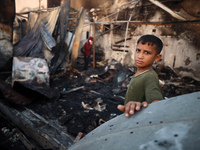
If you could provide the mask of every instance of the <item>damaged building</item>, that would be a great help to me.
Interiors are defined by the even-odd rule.
[[[136,67],[134,61],[134,55],[137,41],[141,35],[148,34],[152,34],[157,36],[163,41],[164,45],[162,52],[162,60],[153,64],[154,69],[157,73],[159,77],[162,94],[165,99],[196,92],[195,98],[199,100],[200,82],[200,72],[199,68],[200,64],[200,29],[200,1],[192,0],[103,0],[99,1],[85,0],[1,0],[0,5],[0,97],[0,118],[1,122],[0,141],[0,147],[10,149],[68,149],[88,133],[92,134],[94,129],[100,127],[96,132],[101,129],[103,124],[115,118],[115,121],[123,113],[116,109],[118,104],[123,104],[127,88],[132,77],[136,71]],[[82,48],[89,37],[93,37],[92,53],[91,62],[88,69],[84,71],[84,56],[81,51]]]

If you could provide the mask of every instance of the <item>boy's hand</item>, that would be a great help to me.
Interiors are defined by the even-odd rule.
[[[146,108],[148,105],[148,103],[146,102],[140,103],[142,102],[129,101],[125,106],[123,105],[118,105],[118,107],[117,108],[121,111],[125,112],[125,116],[128,117],[130,116],[128,115],[133,115],[136,109],[136,111],[139,111],[142,106]]]

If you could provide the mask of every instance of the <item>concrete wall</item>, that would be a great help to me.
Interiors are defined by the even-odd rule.
[[[196,39],[191,39],[191,37],[196,33],[190,33],[187,31],[183,32],[177,39],[177,37],[169,36],[160,36],[160,34],[152,33],[152,30],[156,28],[152,26],[145,26],[145,25],[138,27],[137,31],[138,30],[141,31],[141,35],[137,35],[130,37],[133,38],[129,41],[127,41],[127,45],[131,47],[130,48],[129,52],[117,52],[112,50],[111,47],[112,40],[118,41],[124,37],[114,36],[111,40],[111,35],[107,34],[103,35],[98,41],[96,44],[104,49],[105,55],[105,59],[115,59],[120,62],[123,63],[128,66],[134,66],[134,54],[136,46],[136,43],[140,36],[144,34],[153,34],[161,38],[164,44],[164,46],[161,55],[162,53],[162,63],[171,68],[177,73],[182,76],[188,76],[200,81],[200,47],[196,47],[191,41],[192,40],[198,40]],[[123,61],[123,57],[125,57],[124,63]],[[123,42],[122,45],[124,44]]]
[[[162,63],[172,68],[179,75],[183,77],[191,77],[199,81],[200,81],[200,68],[199,70],[200,64],[200,22],[196,22],[194,23],[173,23],[172,26],[148,25],[130,25],[129,28],[128,37],[133,38],[125,44],[129,47],[129,52],[125,52],[125,57],[124,64],[130,66],[134,65],[134,53],[137,39],[142,35],[147,34],[153,34],[161,38],[164,44],[164,47],[162,52],[163,58]],[[124,52],[117,52],[112,50],[111,47],[115,42],[125,38],[125,31],[121,31],[123,32],[119,34],[115,34],[111,35],[113,32],[109,32],[103,35],[96,43],[104,49],[106,59],[111,59],[113,58],[123,63],[123,58]],[[200,6],[200,1],[191,0],[189,1],[183,1],[177,5],[178,4],[170,4],[169,7],[173,10],[177,10],[184,14],[183,16],[188,20],[200,20],[200,8],[196,6]],[[144,20],[153,21],[178,21],[178,19],[174,18],[168,13],[157,6],[153,6],[151,10],[147,10],[148,12],[152,11],[152,14]],[[122,46],[125,43],[121,43]],[[141,19],[137,21],[142,21]],[[100,34],[101,32],[97,33]]]

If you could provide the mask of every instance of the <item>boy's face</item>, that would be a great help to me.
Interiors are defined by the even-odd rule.
[[[141,69],[147,70],[152,68],[152,63],[153,65],[154,61],[156,61],[160,60],[161,56],[161,55],[156,53],[156,46],[154,45],[148,44],[148,42],[145,44],[141,44],[143,43],[139,42],[136,48],[136,51],[134,56],[135,60],[135,64],[136,64],[138,68],[143,68]]]

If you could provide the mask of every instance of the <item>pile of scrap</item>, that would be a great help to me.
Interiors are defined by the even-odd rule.
[[[50,87],[50,75],[55,73],[64,66],[68,66],[70,62],[69,56],[72,50],[76,52],[79,48],[80,39],[77,39],[82,30],[82,25],[84,21],[85,9],[82,9],[80,12],[70,7],[70,0],[63,0],[59,7],[44,9],[39,9],[38,11],[34,11],[24,12],[20,14],[16,14],[14,25],[13,59],[12,74],[12,81],[10,81],[11,87],[19,93],[30,99],[31,102],[37,99],[47,99],[48,101],[57,100],[61,94],[56,90]],[[80,17],[75,20],[70,21],[70,17]],[[71,62],[76,62],[76,58],[73,58]],[[23,102],[29,104],[28,102]]]
[[[174,71],[174,70],[167,66],[164,67],[162,64],[162,66],[158,65],[156,70],[160,79],[160,84],[163,95],[165,98],[169,98],[175,96],[182,95],[195,92],[198,91],[200,91],[200,82],[192,78],[188,77],[181,77],[177,75]]]
[[[33,11],[21,14],[18,14],[17,18],[21,18],[15,21],[26,20],[27,27],[22,30],[26,30],[26,34],[22,37],[18,37],[18,40],[15,41],[14,48],[14,57],[29,57],[45,59],[48,63],[49,69],[50,67],[50,72],[56,72],[57,70],[62,64],[67,57],[69,53],[69,49],[68,34],[69,30],[68,25],[70,13],[70,0],[66,0],[61,2],[61,6],[59,7],[44,9],[46,10]],[[26,19],[22,18],[22,15],[26,15],[24,14],[28,15],[28,19]],[[22,29],[25,26],[21,26]],[[73,44],[73,41],[70,43]]]
[[[42,116],[27,108],[31,104],[36,101],[41,101],[49,102],[58,100],[60,96],[60,91],[51,87],[50,86],[50,74],[56,72],[66,61],[66,59],[73,44],[73,36],[68,37],[70,31],[75,32],[77,28],[73,29],[68,26],[70,11],[74,11],[74,9],[70,8],[70,0],[61,1],[61,6],[59,7],[42,10],[27,12],[21,14],[17,14],[14,25],[14,28],[21,30],[20,36],[18,35],[14,35],[13,57],[12,76],[12,80],[2,81],[0,82],[1,106],[1,112],[21,130],[22,130],[29,139],[31,139],[41,146],[40,148],[36,146],[32,146],[33,149],[40,149],[42,148],[49,149],[68,149],[73,142],[73,137],[68,134],[65,128],[61,128],[57,123],[45,120]],[[77,21],[77,25],[81,26],[80,21]],[[73,14],[79,15],[79,11],[77,11]]]
[[[72,143],[76,142],[75,137],[80,134],[85,135],[100,125],[112,118],[122,113],[116,109],[118,104],[123,103],[123,96],[117,96],[115,90],[115,94],[110,94],[108,90],[113,90],[112,80],[104,82],[103,76],[110,76],[105,74],[107,74],[109,70],[117,71],[118,66],[122,67],[118,62],[114,61],[107,66],[109,69],[104,72],[99,74],[104,75],[101,77],[97,77],[97,75],[91,75],[79,72],[67,72],[60,74],[51,77],[51,88],[59,91],[60,96],[55,99],[46,100],[41,96],[42,92],[33,87],[40,84],[47,86],[49,82],[45,82],[49,77],[47,73],[45,73],[47,66],[42,63],[42,59],[38,59],[37,60],[31,58],[26,59],[17,57],[13,66],[13,83],[14,85],[12,89],[7,83],[3,82],[6,88],[14,90],[13,94],[17,93],[21,93],[21,96],[26,97],[28,103],[21,103],[26,101],[20,98],[18,103],[14,102],[6,97],[6,93],[4,94],[0,104],[1,112],[19,128],[26,135],[28,142],[31,139],[41,147],[47,149],[52,149],[59,148],[66,149],[70,147]],[[7,89],[3,90],[3,85],[1,91],[7,91]],[[32,147],[36,148],[37,146],[33,144]],[[33,59],[35,63],[30,63]],[[56,93],[54,92],[50,92],[47,94]],[[38,93],[40,93],[40,97],[38,97]],[[38,71],[40,73],[34,73]],[[45,96],[44,92],[42,96]],[[37,81],[39,82],[32,82]]]

